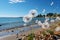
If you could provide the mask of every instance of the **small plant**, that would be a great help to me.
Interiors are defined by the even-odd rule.
[[[45,37],[46,33],[44,30],[42,33]]]
[[[52,35],[55,33],[51,30],[45,30]]]
[[[32,32],[29,36],[28,34],[28,40],[33,40],[34,36],[34,34]]]

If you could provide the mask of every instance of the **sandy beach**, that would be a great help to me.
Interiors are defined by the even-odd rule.
[[[18,33],[18,38],[17,38],[17,34],[11,34],[11,35],[2,36],[2,37],[0,37],[0,40],[18,40],[18,38],[20,39],[20,38],[23,38],[25,34],[26,37],[28,34],[30,34],[30,33],[36,33],[37,31],[40,31],[41,28],[35,28],[35,29],[32,28],[33,26],[36,26],[36,25],[32,25],[32,27],[30,26],[28,26],[32,28],[32,30],[26,31],[21,33]],[[6,30],[6,32],[11,31],[12,29],[11,30]],[[19,27],[18,29],[20,29]],[[15,30],[15,29],[14,29]],[[4,31],[3,32],[4,32]]]
[[[43,29],[39,26],[37,24],[35,25],[26,26],[21,28],[13,28],[13,29],[5,30],[5,31],[0,32],[1,34],[2,32],[8,32],[8,35],[0,36],[0,40],[17,40],[22,38],[22,40],[24,39],[24,37],[28,36],[29,34],[33,33],[38,35],[40,35],[40,31],[43,31]],[[22,28],[27,28],[24,30]],[[56,34],[57,32],[55,32]],[[58,40],[60,40],[59,38]],[[10,32],[12,32],[10,33]],[[59,33],[60,34],[60,32]],[[16,30],[17,30],[17,31]],[[16,32],[15,32],[16,31]]]

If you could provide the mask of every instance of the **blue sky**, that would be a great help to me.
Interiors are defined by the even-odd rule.
[[[36,9],[39,15],[40,14],[45,14],[49,12],[58,13],[60,13],[60,0],[0,0],[0,17],[21,17],[27,14],[28,14],[31,9]]]

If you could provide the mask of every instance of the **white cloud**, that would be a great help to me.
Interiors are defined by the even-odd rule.
[[[43,9],[42,13],[45,13],[46,9]]]
[[[25,2],[25,0],[9,0],[9,3],[16,3]]]
[[[52,6],[54,4],[53,0],[50,5]]]

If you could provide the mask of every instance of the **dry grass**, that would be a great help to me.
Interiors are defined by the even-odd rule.
[[[60,27],[60,21],[56,21],[56,22],[50,24],[50,29],[54,31],[55,31],[56,26],[57,27]]]

